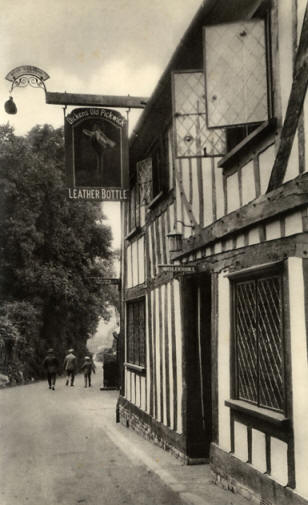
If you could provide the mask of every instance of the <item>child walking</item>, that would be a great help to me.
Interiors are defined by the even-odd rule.
[[[85,360],[82,366],[81,367],[81,371],[83,371],[84,377],[84,387],[91,387],[91,376],[92,370],[94,374],[95,372],[95,366],[93,362],[91,361],[90,357],[86,356],[85,355]]]

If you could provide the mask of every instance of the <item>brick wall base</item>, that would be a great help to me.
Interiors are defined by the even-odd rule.
[[[216,444],[211,444],[211,459],[210,457],[212,477],[214,483],[222,488],[241,495],[255,505],[308,505],[308,501],[301,497],[291,488],[282,486],[275,481],[269,476],[261,473],[249,464],[243,462],[231,454],[226,452],[219,448]]]
[[[122,397],[120,396],[117,407],[117,419],[122,425],[133,430],[145,439],[150,441],[165,450],[171,453],[176,457],[181,459],[184,463],[189,464],[190,462],[183,449],[183,436],[177,434],[165,426],[155,420],[150,416],[134,405],[132,404]]]

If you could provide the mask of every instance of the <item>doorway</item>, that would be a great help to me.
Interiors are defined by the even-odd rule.
[[[182,304],[184,347],[184,375],[185,379],[184,414],[184,422],[186,438],[186,446],[187,456],[192,459],[200,459],[205,460],[209,458],[210,446],[212,439],[212,386],[211,375],[212,371],[211,346],[211,277],[208,273],[182,277]]]

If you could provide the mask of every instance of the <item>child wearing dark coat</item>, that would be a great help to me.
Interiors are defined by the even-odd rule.
[[[84,376],[84,383],[85,381],[84,387],[88,387],[87,386],[91,387],[91,376],[92,370],[94,374],[95,372],[95,366],[93,362],[91,361],[90,357],[86,356],[83,364],[81,367],[81,371],[83,372]]]

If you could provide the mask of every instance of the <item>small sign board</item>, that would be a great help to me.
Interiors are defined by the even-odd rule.
[[[197,271],[195,265],[183,265],[163,264],[159,264],[158,266],[160,270],[164,272],[183,273],[194,273]]]
[[[107,278],[100,276],[96,276],[98,277],[90,277],[98,283],[104,285],[120,285],[120,279],[118,278]]]
[[[66,172],[69,199],[74,200],[122,201],[128,199],[128,146],[127,121],[118,111],[104,108],[93,107],[75,109],[65,117],[65,138]]]

